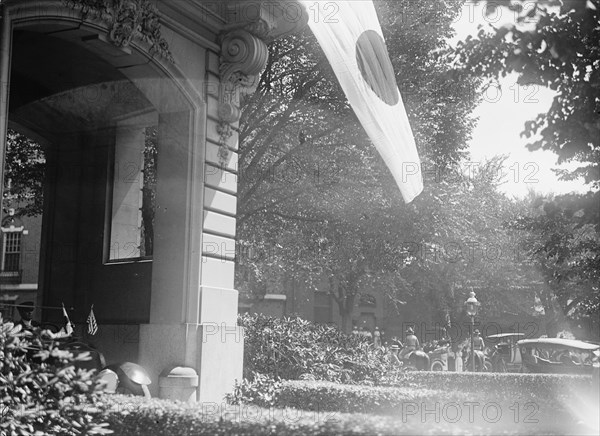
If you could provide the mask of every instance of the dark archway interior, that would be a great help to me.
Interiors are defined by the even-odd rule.
[[[106,257],[108,224],[110,220],[110,199],[114,168],[115,126],[120,119],[153,110],[153,106],[121,70],[129,64],[140,65],[140,56],[130,55],[101,40],[92,32],[76,28],[45,27],[41,26],[13,30],[9,117],[14,126],[20,126],[24,133],[32,132],[45,140],[47,167],[44,183],[44,208],[40,251],[39,286],[45,306],[73,306],[72,321],[83,327],[92,303],[99,322],[109,324],[137,324],[148,321],[150,307],[149,299],[152,262],[133,262],[107,266]],[[43,320],[59,324],[63,321],[60,311],[43,311]],[[132,343],[130,353],[137,352],[136,345]]]
[[[151,108],[151,104],[120,71],[93,51],[96,47],[87,43],[81,38],[76,42],[30,30],[15,30],[13,37],[13,52],[11,71],[10,118],[16,123],[26,126],[52,141],[67,133],[81,132],[105,127],[111,124],[115,118],[132,112]]]
[[[24,30],[15,30],[13,37],[13,48],[11,80],[11,96],[10,107],[12,111],[24,105],[46,97],[64,92],[70,89],[110,81],[118,81],[125,80],[124,76],[111,65],[80,45],[55,37],[50,37],[43,33]]]

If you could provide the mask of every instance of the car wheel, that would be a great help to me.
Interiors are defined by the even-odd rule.
[[[431,366],[431,371],[442,371],[444,370],[442,362],[438,361],[434,361]]]

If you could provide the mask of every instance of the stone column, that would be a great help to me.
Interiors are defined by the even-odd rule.
[[[226,394],[233,392],[235,381],[241,381],[243,360],[243,331],[237,324],[238,293],[234,288],[237,175],[235,169],[225,162],[236,153],[239,92],[249,92],[267,61],[267,47],[261,39],[242,29],[238,29],[223,35],[218,71],[207,70],[207,99],[206,112],[192,111],[161,113],[159,117],[159,133],[158,184],[151,300],[150,323],[140,327],[140,363],[150,371],[153,381],[152,394],[175,399],[222,404]]]

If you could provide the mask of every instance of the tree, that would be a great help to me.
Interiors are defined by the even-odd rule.
[[[418,291],[425,305],[434,311],[434,320],[444,319],[446,314],[453,320],[462,319],[463,303],[470,290],[475,290],[482,303],[482,318],[497,318],[506,313],[517,315],[533,315],[535,302],[533,290],[539,285],[540,279],[523,261],[518,249],[521,236],[505,225],[518,216],[519,209],[515,203],[499,192],[498,188],[503,182],[500,171],[506,157],[498,156],[476,168],[462,171],[460,166],[451,174],[445,175],[432,189],[428,189],[421,197],[414,212],[408,218],[413,224],[412,234],[417,238],[404,257],[404,267],[401,273]]]
[[[600,89],[597,85],[600,81],[600,24],[600,0],[545,0],[537,2],[512,2],[503,0],[488,3],[488,10],[491,14],[498,5],[508,5],[516,14],[515,23],[487,32],[482,28],[476,36],[458,44],[457,53],[460,59],[477,76],[495,78],[517,72],[519,84],[548,87],[556,92],[551,108],[525,124],[523,135],[534,140],[527,146],[531,150],[543,149],[553,151],[557,156],[559,162],[576,162],[582,165],[572,171],[564,170],[559,172],[562,178],[569,180],[581,177],[594,188],[600,188]]]
[[[412,240],[415,205],[405,206],[390,175],[358,124],[318,45],[309,32],[275,41],[270,47],[270,60],[256,92],[245,101],[240,126],[240,173],[238,237],[243,253],[238,258],[237,289],[264,292],[268,283],[281,282],[284,276],[293,275],[311,284],[326,275],[330,284],[328,291],[339,308],[345,329],[349,330],[352,310],[360,292],[361,281],[375,276],[389,280],[400,293],[418,292],[400,273],[406,242]],[[390,53],[424,165],[431,171],[453,166],[463,158],[473,121],[469,114],[476,104],[473,80],[451,66],[445,42],[459,7],[447,8],[444,2],[389,1],[377,3]]]
[[[45,153],[43,148],[40,144],[9,128],[7,135],[7,141],[5,161],[3,211],[5,216],[10,208],[15,209],[15,216],[33,216],[40,215],[43,211],[43,185],[45,170]]]
[[[510,224],[512,228],[524,230],[528,233],[522,243],[531,259],[544,275],[547,286],[541,288],[538,295],[543,305],[546,317],[547,330],[552,334],[556,334],[560,328],[559,324],[565,320],[593,320],[592,328],[598,329],[597,319],[600,309],[600,237],[594,225],[589,222],[582,206],[586,201],[594,200],[594,195],[590,193],[585,196],[571,194],[552,198],[536,197],[528,200],[528,214],[523,214]]]
[[[598,278],[600,251],[600,215],[598,209],[600,198],[600,90],[598,83],[600,79],[600,0],[544,0],[537,2],[511,2],[502,0],[488,3],[488,12],[494,12],[495,7],[507,7],[516,13],[515,23],[487,32],[482,28],[476,38],[469,38],[457,47],[458,58],[476,74],[492,80],[516,72],[520,84],[547,87],[557,92],[549,111],[526,123],[522,135],[533,140],[527,148],[552,150],[557,156],[558,162],[573,162],[580,165],[574,170],[556,170],[562,179],[571,180],[580,178],[591,187],[587,195],[571,195],[548,199],[536,198],[512,226],[529,232],[525,245],[536,266],[541,270],[548,285],[540,295],[550,326],[555,326],[557,317],[587,316],[598,313]]]

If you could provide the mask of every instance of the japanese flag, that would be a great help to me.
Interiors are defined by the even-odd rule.
[[[335,73],[357,117],[393,175],[406,203],[411,202],[423,189],[419,158],[409,121],[396,83],[393,69],[387,50],[377,15],[372,1],[325,1],[301,0],[307,10],[309,26],[319,42]]]

